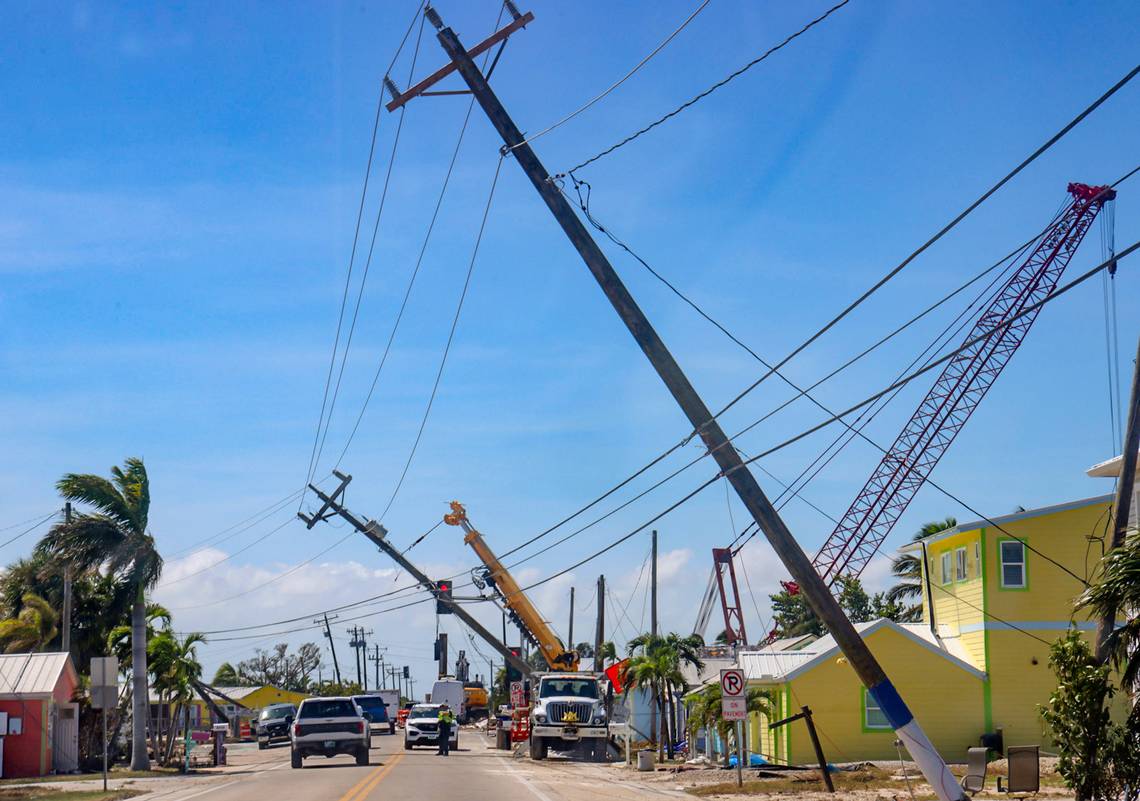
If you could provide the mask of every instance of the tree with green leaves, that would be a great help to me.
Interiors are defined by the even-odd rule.
[[[146,594],[158,583],[163,563],[148,528],[150,497],[148,475],[142,459],[132,457],[125,460],[124,467],[112,467],[110,479],[91,474],[66,473],[57,484],[57,489],[64,498],[80,506],[81,510],[70,521],[56,524],[36,547],[42,554],[81,573],[101,572],[123,578],[135,591],[131,612],[132,700],[132,770],[145,770],[150,767],[146,744],[146,723],[148,712],[147,681]]]
[[[695,743],[697,731],[703,728],[711,742],[713,732],[719,734],[721,741],[725,746],[722,754],[725,768],[729,765],[729,740],[735,738],[733,723],[724,719],[722,707],[722,692],[719,682],[715,681],[708,684],[701,690],[691,696],[689,707],[689,717],[690,741]],[[776,706],[774,697],[771,691],[757,687],[748,687],[745,694],[747,712],[767,715],[772,720]]]
[[[22,608],[16,616],[0,621],[0,645],[5,653],[21,653],[43,651],[56,637],[59,632],[58,626],[59,615],[44,598],[29,592],[22,596]]]
[[[230,662],[223,662],[217,669],[211,682],[213,686],[230,687],[241,686],[241,680],[237,670]]]
[[[922,612],[922,562],[919,556],[907,553],[898,555],[892,560],[891,571],[897,581],[886,593],[885,601],[904,607],[899,618],[900,622],[917,622],[921,620]],[[912,542],[916,542],[957,526],[955,517],[949,516],[942,520],[925,523],[912,537]]]
[[[195,695],[195,684],[200,681],[203,669],[196,652],[197,645],[206,642],[206,636],[199,633],[191,633],[181,638],[166,628],[148,642],[149,668],[153,678],[152,683],[159,700],[159,707],[172,709],[170,723],[164,744],[162,740],[162,731],[158,732],[156,755],[162,754],[162,764],[169,764],[176,738],[178,723],[181,719],[184,734],[189,731],[190,721],[188,708]]]
[[[672,759],[677,724],[677,693],[683,690],[685,683],[681,668],[685,664],[699,671],[703,666],[701,652],[704,642],[700,635],[683,636],[674,632],[664,636],[645,633],[630,640],[627,646],[631,656],[622,674],[629,677],[629,686],[648,690],[659,709],[659,719],[663,729],[659,737],[657,732],[652,733],[658,745],[659,757],[663,757],[665,749]],[[624,677],[622,683],[627,683]]]

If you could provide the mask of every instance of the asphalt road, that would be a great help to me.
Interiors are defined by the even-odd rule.
[[[249,745],[230,746],[230,770],[207,779],[169,785],[158,782],[144,788],[150,791],[144,798],[166,801],[248,801],[252,798],[267,798],[276,801],[376,801],[380,799],[493,799],[497,801],[582,801],[587,798],[609,801],[634,801],[680,794],[648,788],[634,780],[620,777],[621,768],[576,762],[555,758],[543,763],[534,763],[488,747],[489,740],[479,732],[465,729],[460,732],[460,748],[448,757],[438,756],[432,748],[404,751],[402,735],[374,735],[369,766],[357,766],[350,756],[308,758],[300,770],[290,768],[288,744],[276,745],[262,752]]]

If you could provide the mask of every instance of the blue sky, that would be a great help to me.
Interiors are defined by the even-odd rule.
[[[358,536],[278,581],[348,531],[286,523],[295,505],[190,555],[176,555],[275,502],[302,485],[321,401],[379,84],[415,6],[411,4],[64,4],[13,10],[0,41],[0,142],[0,385],[4,526],[57,508],[52,483],[65,471],[104,472],[128,454],[145,457],[153,482],[152,528],[168,557],[168,582],[157,595],[175,610],[179,628],[214,629],[276,621],[376,594],[406,583]],[[884,273],[1133,66],[1140,13],[1133,3],[853,3],[830,20],[688,112],[584,170],[597,216],[766,359],[777,359]],[[396,543],[409,544],[459,498],[494,547],[504,550],[541,531],[688,433],[684,420],[515,165],[505,164],[443,382],[409,475],[384,522]],[[1044,310],[1028,340],[938,469],[940,483],[989,515],[1110,491],[1082,471],[1114,453],[1108,422],[1102,288],[1097,279]],[[1119,93],[837,329],[789,365],[790,377],[811,382],[1043,226],[1061,202],[1067,181],[1111,182],[1137,164],[1140,84]],[[500,144],[476,109],[395,346],[343,467],[355,476],[348,502],[361,515],[378,515],[392,492],[415,436],[457,300]],[[622,75],[692,11],[693,3],[536,3],[536,22],[511,40],[492,81],[522,130],[543,129]],[[724,76],[826,9],[827,3],[712,3],[669,47],[613,95],[535,144],[551,172],[577,164]],[[355,420],[401,299],[467,106],[467,98],[429,97],[408,106],[359,320],[319,474],[326,474]],[[612,247],[613,261],[711,407],[725,402],[759,373],[759,366]],[[665,625],[685,630],[707,576],[708,548],[726,541],[745,513],[716,486],[660,522]],[[641,626],[647,537],[641,536],[539,590],[535,600],[564,629],[569,585],[582,600],[605,571],[626,634]],[[545,577],[634,528],[711,475],[703,464],[591,530],[528,561],[523,580]],[[947,319],[944,314],[819,389],[821,401],[843,406],[883,386]],[[399,659],[427,678],[434,620],[424,604],[364,621]],[[869,447],[853,444],[804,493],[834,517],[844,510],[877,460]],[[456,529],[440,527],[410,554],[437,576],[472,566]],[[1118,274],[1121,372],[1126,379],[1140,325],[1136,271],[1128,259]],[[805,403],[791,408],[740,440],[746,453],[765,449],[820,419]],[[499,7],[483,0],[437,6],[469,46],[491,31]],[[897,546],[925,519],[967,513],[927,487],[887,543]],[[784,514],[809,552],[832,530],[827,518],[794,500]],[[744,553],[759,606],[784,572],[756,542]],[[763,466],[786,480],[828,441],[824,433],[769,457]],[[888,443],[928,385],[919,381],[872,424],[871,434]],[[735,430],[788,396],[772,381],[725,418]],[[1119,193],[1116,240],[1122,248],[1139,232],[1131,181]],[[205,650],[210,666],[274,641],[221,640]],[[414,74],[420,78],[443,62],[439,45],[425,33]],[[1073,261],[1069,276],[1102,258],[1096,229]],[[383,115],[376,170],[390,152],[397,116]],[[637,491],[696,454],[688,447],[632,488]],[[30,550],[32,535],[3,548],[6,561]],[[365,215],[370,231],[381,178],[376,172]],[[410,49],[392,72],[406,86]],[[214,570],[175,582],[245,547]],[[884,582],[882,561],[867,581]],[[749,626],[762,630],[749,600]]]

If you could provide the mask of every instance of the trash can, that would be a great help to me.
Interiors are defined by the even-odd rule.
[[[498,750],[502,750],[509,751],[511,747],[511,731],[500,726],[497,731],[496,738],[496,746]]]
[[[642,749],[638,751],[637,770],[643,772],[650,772],[654,770],[655,764],[655,752],[651,749]]]

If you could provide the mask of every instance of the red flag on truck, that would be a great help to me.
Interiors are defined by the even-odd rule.
[[[604,674],[610,682],[613,687],[615,694],[619,694],[623,692],[624,688],[620,680],[620,675],[623,671],[628,659],[625,659],[618,662],[605,669]]]

